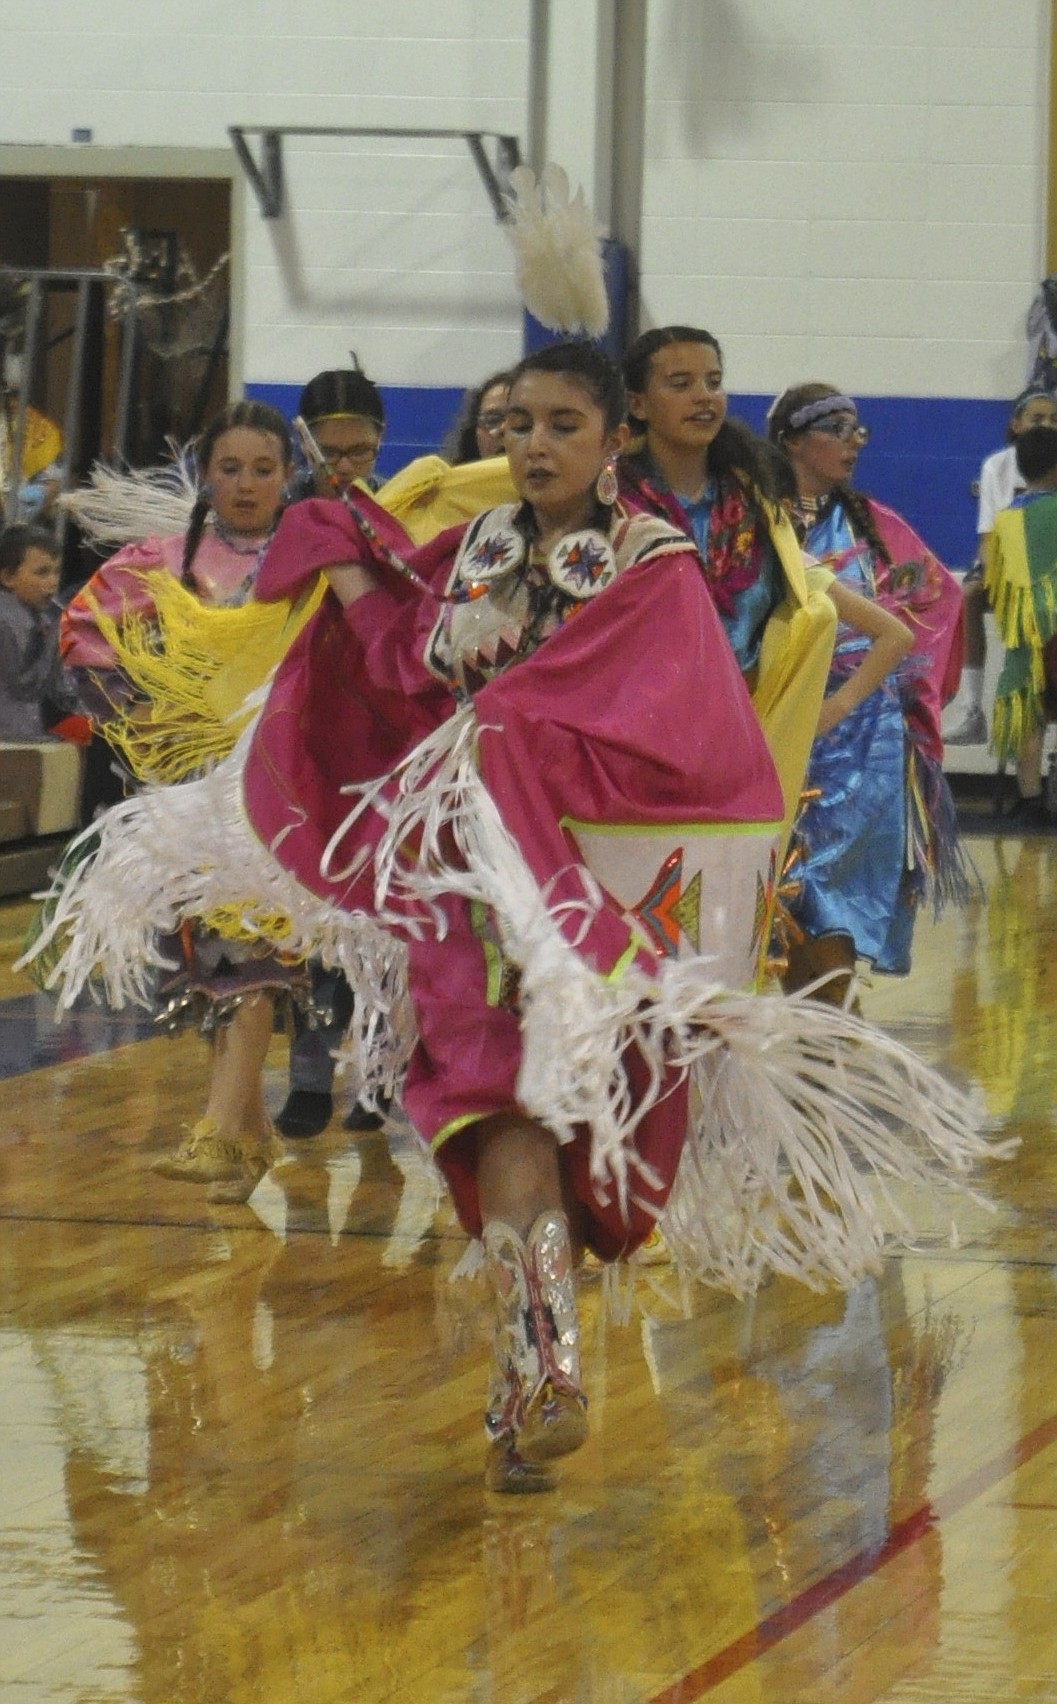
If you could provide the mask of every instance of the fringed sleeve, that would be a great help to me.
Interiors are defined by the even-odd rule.
[[[996,690],[992,722],[992,744],[998,758],[1018,760],[1026,740],[1044,721],[1045,647],[1057,630],[1057,498],[1046,496],[1000,512],[984,546],[985,585],[1006,650]]]
[[[1032,596],[1024,509],[1007,509],[999,513],[992,530],[987,536],[983,547],[984,585],[1002,642],[1007,648],[1040,644]]]

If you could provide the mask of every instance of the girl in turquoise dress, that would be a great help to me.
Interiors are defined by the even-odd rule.
[[[849,686],[863,658],[864,637],[840,621],[821,729],[809,765],[806,808],[799,822],[806,850],[800,890],[790,909],[805,938],[791,951],[787,987],[803,986],[825,971],[843,966],[845,988],[858,958],[882,973],[908,972],[915,916],[922,900],[930,896],[936,906],[964,894],[967,878],[958,847],[951,797],[941,767],[940,710],[956,688],[961,656],[961,608],[958,584],[901,517],[849,487],[867,433],[853,401],[827,384],[795,386],[778,397],[769,414],[769,435],[793,470],[788,504],[807,553],[830,566],[837,584],[897,615],[906,626],[908,655],[869,695],[852,704]]]

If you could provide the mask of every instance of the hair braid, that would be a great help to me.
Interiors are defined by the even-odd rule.
[[[218,439],[226,432],[240,428],[273,437],[278,441],[284,464],[292,462],[293,448],[289,425],[283,416],[268,404],[245,399],[230,404],[213,418],[197,439],[193,448],[196,473],[199,480],[203,477]],[[191,567],[203,534],[211,505],[210,495],[200,493],[193,506],[186,535],[181,565],[181,584],[194,590]]]
[[[845,485],[838,485],[832,494],[842,505],[854,530],[866,539],[872,550],[888,567],[892,567],[892,558],[879,533],[872,515],[868,498],[863,493]]]
[[[186,532],[182,557],[180,579],[183,586],[191,590],[195,590],[195,583],[191,572],[193,561],[202,538],[210,508],[210,499],[200,494],[195,500]]]

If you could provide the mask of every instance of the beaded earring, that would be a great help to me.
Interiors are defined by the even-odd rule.
[[[596,481],[596,495],[600,504],[607,507],[613,507],[617,500],[619,490],[614,458],[609,456],[603,464]]]

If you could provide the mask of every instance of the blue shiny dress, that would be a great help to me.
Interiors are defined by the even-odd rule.
[[[893,674],[874,693],[813,745],[806,787],[819,796],[809,802],[797,823],[805,848],[801,890],[788,907],[795,920],[810,937],[851,936],[857,954],[883,973],[908,973],[918,891],[909,866],[906,786],[907,736],[897,679]],[[806,535],[805,549],[818,559],[837,555],[859,543],[839,502]],[[840,624],[826,695],[838,689],[863,659],[871,640]],[[875,593],[869,546],[838,569],[837,578],[849,589],[872,599]]]

